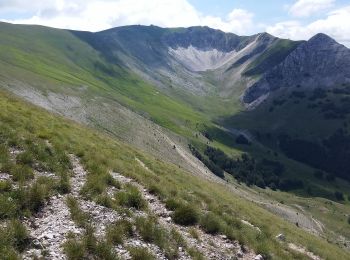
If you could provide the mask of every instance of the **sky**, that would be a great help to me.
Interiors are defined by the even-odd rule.
[[[241,35],[250,35],[261,32],[267,32],[275,36],[295,40],[306,40],[320,32],[326,33],[342,44],[350,47],[350,0],[29,0],[0,0],[0,21],[23,24],[38,24],[52,27],[78,30],[99,31],[117,26],[137,24],[148,25],[157,25],[163,27],[184,27],[202,25]]]

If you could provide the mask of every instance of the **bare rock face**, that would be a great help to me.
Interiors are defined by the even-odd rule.
[[[261,96],[280,88],[324,88],[338,87],[350,83],[350,50],[337,42],[325,34],[317,34],[308,41],[298,46],[293,52],[288,55],[284,61],[272,69],[267,73],[257,82],[248,89],[244,95],[243,100],[246,103],[252,103]]]

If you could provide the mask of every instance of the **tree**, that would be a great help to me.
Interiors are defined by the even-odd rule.
[[[236,142],[237,144],[250,145],[250,144],[249,140],[243,135],[241,134],[236,138]]]
[[[336,191],[334,194],[336,199],[339,201],[344,201],[344,196],[342,192]]]
[[[317,169],[314,173],[314,176],[318,179],[323,179],[324,175],[324,173],[322,171],[318,170]]]

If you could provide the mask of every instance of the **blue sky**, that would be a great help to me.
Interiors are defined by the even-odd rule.
[[[319,32],[326,33],[345,45],[350,46],[350,0],[45,0],[0,0],[0,20],[13,23],[38,24],[60,28],[65,28],[81,30],[97,31],[117,26],[133,24],[152,24],[167,27],[206,25],[217,29],[242,35],[248,35],[264,31],[268,32],[276,36],[298,40],[307,39]]]

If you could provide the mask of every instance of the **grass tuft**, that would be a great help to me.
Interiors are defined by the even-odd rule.
[[[89,215],[85,212],[80,209],[78,201],[73,197],[72,196],[68,196],[66,201],[68,208],[69,208],[72,220],[80,227],[85,227],[88,225],[89,221]]]
[[[141,193],[138,189],[138,188],[132,185],[126,185],[125,187],[125,191],[121,191],[116,193],[115,198],[118,205],[125,207],[129,207],[134,208],[138,210],[142,210],[146,209],[147,205],[146,201],[143,198]]]
[[[123,241],[127,238],[131,237],[134,235],[132,223],[126,219],[122,219],[114,223],[107,227],[106,237],[108,242],[115,245],[119,244],[123,244]]]
[[[199,219],[199,214],[197,210],[197,209],[190,205],[186,204],[180,204],[175,210],[173,214],[173,218],[174,222],[181,225],[188,226],[193,225],[197,223]]]
[[[211,234],[215,234],[219,233],[222,229],[222,222],[220,218],[213,213],[210,212],[201,217],[201,218],[199,223],[202,229],[207,233]]]
[[[156,259],[154,255],[146,248],[142,247],[129,247],[128,250],[131,256],[131,259],[134,260],[152,260]]]

